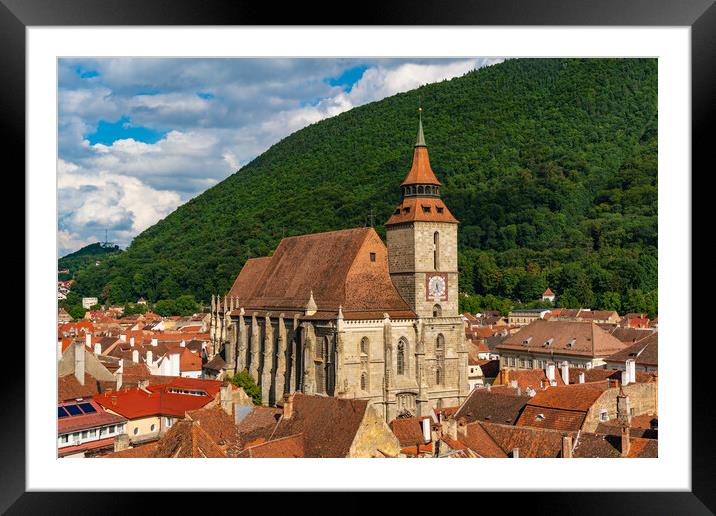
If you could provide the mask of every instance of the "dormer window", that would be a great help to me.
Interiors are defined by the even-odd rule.
[[[431,207],[429,206],[422,206],[423,212],[426,213],[431,213]]]
[[[408,207],[404,207],[403,209],[403,213],[406,214],[410,212],[410,208]]]
[[[442,207],[438,207],[436,208],[438,213],[441,214],[444,212],[444,208]]]
[[[550,347],[554,340],[554,338],[550,338],[546,340],[543,345],[545,347]]]
[[[532,339],[532,337],[530,336],[523,340],[522,344],[525,345],[529,345]]]
[[[567,348],[570,349],[574,346],[576,342],[576,338],[572,338],[566,345]]]

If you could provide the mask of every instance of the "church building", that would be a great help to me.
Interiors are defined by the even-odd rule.
[[[427,415],[431,408],[459,405],[469,394],[468,363],[463,322],[458,310],[457,221],[439,196],[441,184],[432,170],[420,120],[411,168],[401,185],[401,200],[386,224],[387,246],[373,228],[365,227],[283,238],[272,256],[248,259],[226,296],[212,296],[211,327],[211,353],[223,356],[228,374],[246,369],[261,387],[264,405],[280,404],[286,394],[297,392],[369,400],[388,422],[398,416]]]

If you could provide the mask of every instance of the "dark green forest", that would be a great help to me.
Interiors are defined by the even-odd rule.
[[[557,305],[657,313],[657,63],[655,59],[514,59],[360,107],[307,127],[283,139],[230,177],[187,203],[136,237],[125,252],[106,257],[99,267],[86,267],[77,273],[75,291],[116,304],[143,296],[152,302],[188,294],[205,303],[213,293],[225,293],[247,258],[271,254],[282,237],[366,225],[373,218],[377,231],[385,237],[383,225],[399,200],[399,184],[409,169],[417,124],[417,106],[422,103],[425,134],[434,170],[443,184],[442,197],[459,221],[460,285],[463,309],[502,309],[536,301],[548,285],[558,294]]]

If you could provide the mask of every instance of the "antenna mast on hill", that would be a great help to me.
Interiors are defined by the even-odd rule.
[[[109,242],[108,239],[108,230],[109,229],[105,228],[105,241],[101,243],[101,246],[104,247],[111,247],[113,244],[113,242]]]

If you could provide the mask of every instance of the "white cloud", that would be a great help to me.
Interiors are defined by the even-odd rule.
[[[93,235],[83,238],[78,235],[67,230],[59,229],[57,235],[59,257],[62,256],[87,245],[98,241],[99,239]]]
[[[60,211],[62,223],[72,228],[98,228],[108,228],[121,234],[135,235],[153,224],[175,209],[182,200],[177,192],[151,188],[135,177],[111,173],[105,170],[95,171],[87,171],[73,163],[69,163],[59,160],[58,165],[58,185],[61,204]],[[70,211],[63,210],[62,200],[69,197],[82,199],[81,204]],[[76,236],[76,232],[70,230],[67,234],[78,240],[87,240]]]

